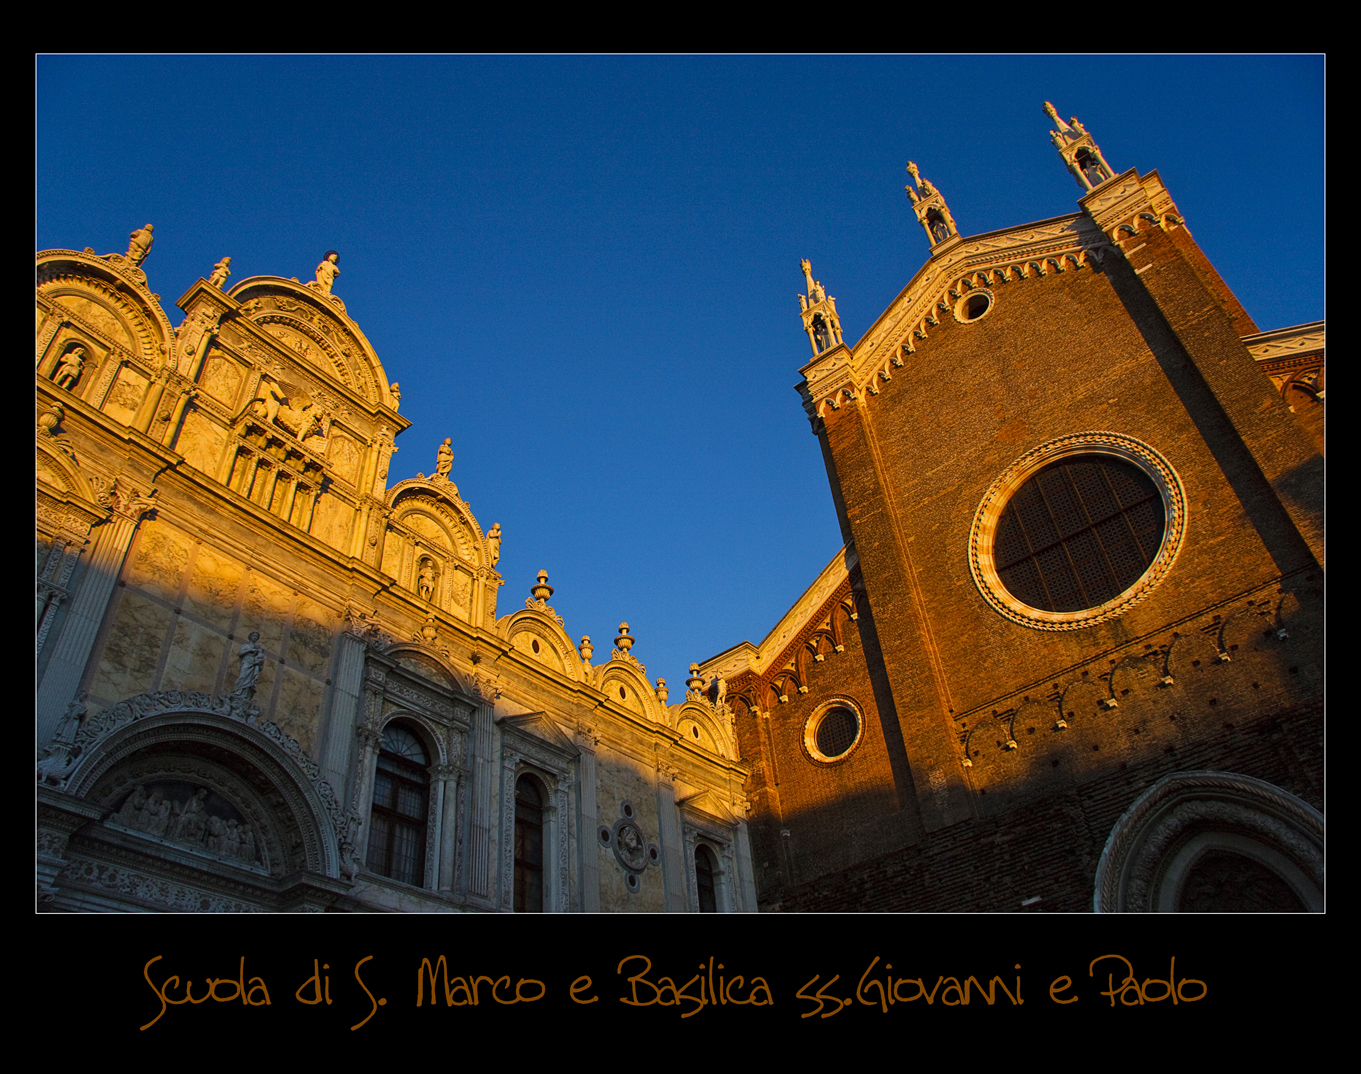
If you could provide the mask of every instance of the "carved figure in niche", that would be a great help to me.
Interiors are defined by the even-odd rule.
[[[422,599],[428,601],[433,600],[435,577],[435,573],[432,562],[428,559],[422,559],[418,577],[418,590]]]
[[[937,214],[932,213],[928,219],[931,232],[934,239],[937,243],[941,242],[950,237],[950,231],[949,227],[944,220]]]
[[[171,803],[165,799],[162,791],[156,790],[140,814],[138,826],[150,834],[157,835],[164,835],[168,827],[171,810]]]
[[[813,326],[819,354],[833,345],[830,332],[824,319],[820,316],[815,316]]]
[[[317,267],[315,280],[312,284],[324,294],[330,295],[335,278],[341,273],[338,267],[338,253],[332,250],[327,251],[322,262]]]
[[[1110,177],[1095,156],[1084,151],[1079,151],[1077,159],[1078,163],[1088,180],[1093,186],[1098,185]]]
[[[207,818],[207,824],[208,836],[206,842],[207,849],[213,853],[221,853],[223,836],[226,831],[226,825],[221,818],[210,814]]]
[[[260,635],[258,631],[252,631],[247,642],[239,649],[240,669],[232,693],[236,695],[244,695],[244,701],[253,698],[264,663],[264,651],[258,643]]]
[[[135,788],[133,792],[124,803],[119,812],[118,817],[119,822],[128,827],[137,827],[136,817],[147,801],[147,797],[144,786],[139,784]]]
[[[487,536],[488,547],[492,566],[496,565],[499,559],[501,540],[501,527],[499,522],[494,524]]]
[[[75,346],[63,356],[54,376],[55,384],[64,389],[71,390],[79,380],[84,368],[86,352],[82,346]]]
[[[222,836],[220,853],[225,857],[233,858],[238,856],[240,843],[240,838],[236,819],[230,819],[227,823],[226,830]]]
[[[224,286],[227,279],[231,274],[229,267],[232,258],[228,256],[223,258],[215,265],[212,273],[208,281],[210,285],[220,288]]]
[[[437,452],[436,477],[448,481],[451,470],[454,456],[451,447],[451,438],[446,437]]]
[[[172,838],[194,844],[201,842],[205,827],[204,815],[205,811],[204,802],[208,793],[207,788],[201,788],[183,806],[172,832]]]
[[[152,233],[153,225],[149,223],[131,233],[129,249],[125,257],[134,267],[139,267],[145,260],[148,255],[154,240]]]

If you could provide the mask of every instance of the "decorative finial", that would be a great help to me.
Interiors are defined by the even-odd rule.
[[[689,667],[690,676],[686,681],[687,688],[692,692],[698,693],[704,687],[705,683],[704,679],[699,675],[699,667],[698,663],[691,663]]]
[[[666,704],[669,694],[665,678],[660,678],[656,680],[656,695],[659,703]]]
[[[800,265],[805,277],[807,294],[799,296],[804,326],[815,356],[842,342],[840,325],[835,306],[835,299],[828,297],[822,284],[812,276],[810,260],[802,258]]]
[[[915,191],[911,185],[905,188],[912,200],[916,215],[927,234],[930,244],[934,247],[959,234],[943,196],[931,182],[920,174],[918,167],[914,162],[909,161],[906,168],[916,185]]]
[[[580,643],[579,650],[581,657],[584,662],[589,663],[594,650],[590,636],[583,636]]]
[[[531,587],[531,593],[535,600],[546,602],[552,595],[554,591],[553,587],[547,584],[548,575],[546,570],[540,570],[537,575],[537,581],[535,585]]]
[[[1044,110],[1058,129],[1050,131],[1052,141],[1070,171],[1083,189],[1089,191],[1112,178],[1115,174],[1105,160],[1099,148],[1077,117],[1072,117],[1070,123],[1065,123],[1059,116],[1052,103],[1045,101]]]
[[[614,640],[617,648],[624,653],[628,653],[633,645],[635,640],[629,633],[629,625],[625,622],[619,624],[619,633]]]

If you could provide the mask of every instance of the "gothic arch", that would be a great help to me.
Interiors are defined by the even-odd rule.
[[[1298,909],[1316,912],[1323,909],[1323,816],[1305,801],[1260,779],[1233,773],[1197,771],[1169,774],[1140,795],[1113,828],[1098,863],[1093,906],[1097,912],[1173,912],[1187,907],[1188,888],[1197,868],[1215,854],[1243,864],[1246,875],[1266,876],[1268,885],[1293,894]],[[1206,909],[1262,909],[1251,905],[1254,893],[1248,888],[1244,907],[1231,904]]]

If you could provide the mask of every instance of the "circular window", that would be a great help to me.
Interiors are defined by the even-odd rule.
[[[982,595],[1002,614],[1023,624],[1049,629],[1079,628],[1116,616],[1147,593],[1170,568],[1185,532],[1185,496],[1175,472],[1160,455],[1132,438],[1094,432],[1047,443],[1019,460],[994,485],[978,510],[971,537],[971,570]]]
[[[953,307],[953,314],[956,320],[961,323],[968,323],[978,320],[990,311],[994,304],[995,297],[989,288],[974,288],[966,293],[956,301]]]
[[[842,760],[855,748],[861,737],[862,722],[857,711],[843,700],[825,705],[809,720],[805,732],[805,747],[810,757],[820,763],[830,763]]]

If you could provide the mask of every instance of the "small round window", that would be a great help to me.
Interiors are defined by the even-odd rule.
[[[822,709],[809,720],[805,733],[805,746],[809,754],[814,760],[824,763],[840,761],[852,751],[860,739],[862,726],[859,714],[847,704],[836,703]]]
[[[987,288],[976,288],[966,293],[956,301],[953,307],[953,314],[956,320],[961,323],[968,323],[980,319],[992,309],[995,299],[992,291]]]

